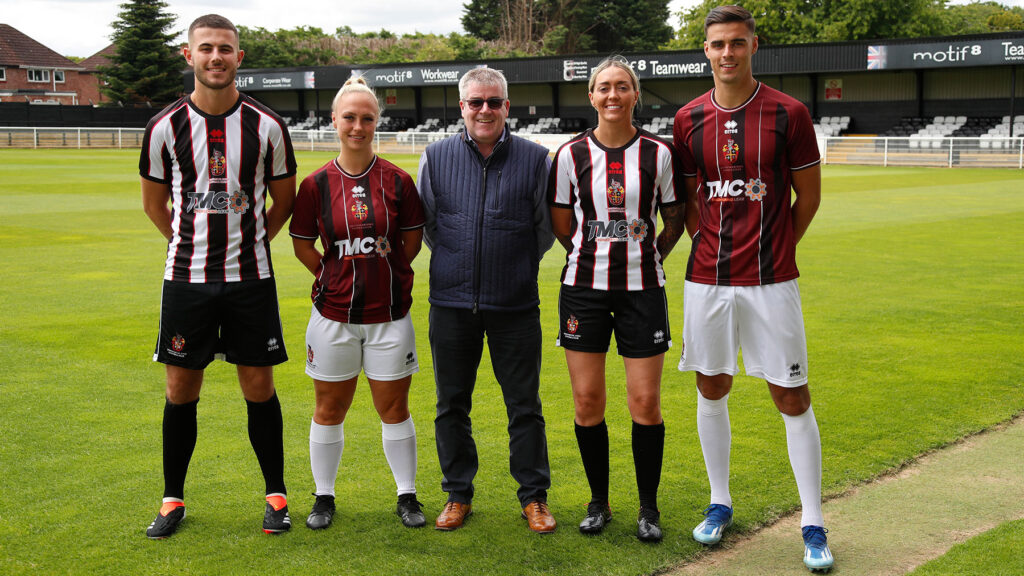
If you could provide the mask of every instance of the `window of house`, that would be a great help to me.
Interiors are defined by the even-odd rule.
[[[6,81],[6,70],[4,67],[0,67],[0,81]]]
[[[28,69],[28,80],[31,82],[50,82],[50,77],[49,70],[32,69]]]
[[[63,70],[55,70],[54,73],[54,81],[57,83],[61,83],[65,82],[65,74]]]

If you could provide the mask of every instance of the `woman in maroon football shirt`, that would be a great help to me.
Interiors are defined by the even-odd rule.
[[[313,530],[330,526],[334,512],[335,481],[344,445],[343,422],[353,399],[359,372],[365,372],[375,407],[381,419],[383,448],[397,485],[398,501],[396,511],[406,526],[420,527],[426,523],[415,490],[416,434],[407,403],[412,374],[418,371],[414,331],[409,315],[413,274],[410,264],[420,250],[424,220],[421,203],[413,181],[406,172],[375,154],[372,142],[381,111],[376,96],[361,78],[349,80],[337,94],[332,107],[332,119],[340,141],[340,154],[304,180],[300,186],[290,227],[296,257],[313,273],[312,310],[307,332],[306,373],[313,378],[316,404],[310,431],[310,456],[317,497],[306,524]]]

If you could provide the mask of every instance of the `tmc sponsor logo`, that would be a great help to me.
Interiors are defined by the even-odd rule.
[[[188,192],[189,203],[186,209],[187,212],[214,214],[227,214],[229,208],[236,214],[243,214],[247,212],[249,204],[247,195],[240,190],[230,194],[224,190],[217,192]]]
[[[764,197],[767,191],[767,187],[763,181],[759,179],[750,179],[746,181],[739,179],[734,180],[710,181],[706,183],[708,194],[708,200],[711,202],[727,202],[738,201],[742,195],[754,201],[761,201]]]
[[[610,241],[614,242],[630,240],[642,241],[647,236],[647,223],[640,219],[634,219],[630,221],[622,220],[601,221],[599,220],[592,220],[587,222],[588,232],[588,241]]]
[[[348,239],[339,240],[334,243],[339,249],[338,259],[352,258],[363,258],[368,257],[375,253],[385,257],[390,251],[390,246],[386,238],[382,236],[377,238],[371,237],[359,237]]]

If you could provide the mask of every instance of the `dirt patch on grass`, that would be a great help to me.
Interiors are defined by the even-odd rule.
[[[952,546],[1008,521],[1024,517],[1024,467],[1019,459],[1024,450],[1024,415],[1019,414],[1010,420],[915,458],[873,480],[826,499],[823,507],[829,534],[830,547],[837,561],[832,574],[885,575],[904,574],[919,565],[943,554]],[[680,575],[742,574],[809,574],[802,563],[802,543],[799,524],[800,514],[796,512],[748,535],[727,534],[722,543],[669,573]]]

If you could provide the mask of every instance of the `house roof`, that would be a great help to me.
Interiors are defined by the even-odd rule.
[[[81,70],[81,66],[40,43],[9,25],[0,23],[0,65],[8,66],[27,67],[33,66],[64,69]]]
[[[83,67],[87,71],[97,71],[100,66],[108,66],[112,63],[110,57],[116,54],[117,49],[115,44],[111,43],[111,44],[89,57],[79,63],[79,66]]]

